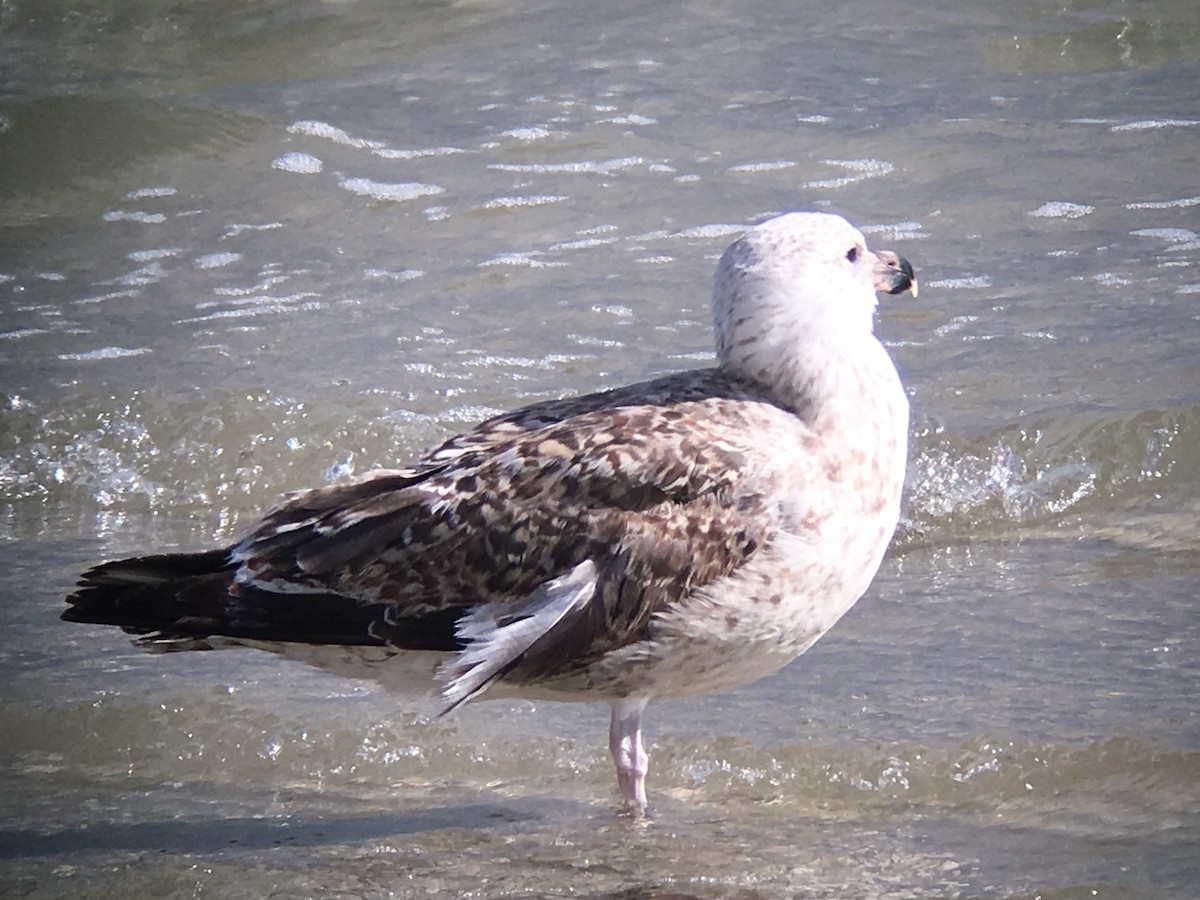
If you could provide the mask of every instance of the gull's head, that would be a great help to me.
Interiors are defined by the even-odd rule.
[[[815,212],[797,212],[781,215],[751,228],[724,252],[714,280],[713,309],[720,363],[753,372],[779,351],[806,342],[841,343],[871,338],[877,291],[894,294],[909,290],[916,294],[917,286],[910,263],[890,251],[871,252],[861,232],[839,215]]]

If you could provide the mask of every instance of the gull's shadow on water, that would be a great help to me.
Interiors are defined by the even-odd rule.
[[[231,849],[258,850],[279,847],[314,847],[341,844],[449,829],[491,830],[522,823],[544,824],[547,820],[561,818],[562,804],[545,800],[498,804],[478,803],[402,812],[351,816],[299,814],[285,818],[240,817],[196,821],[174,820],[127,823],[102,823],[46,833],[28,830],[0,829],[0,859],[75,855],[88,852],[118,851],[210,854]]]

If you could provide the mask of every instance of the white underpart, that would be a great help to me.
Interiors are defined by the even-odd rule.
[[[456,657],[439,669],[438,676],[445,684],[442,694],[444,702],[443,712],[447,712],[478,695],[568,613],[585,605],[593,598],[598,574],[593,562],[587,559],[565,574],[546,581],[519,603],[485,604],[475,608],[458,622],[455,634],[467,645]]]

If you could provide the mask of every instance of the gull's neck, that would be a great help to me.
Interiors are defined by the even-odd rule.
[[[718,359],[722,369],[740,379],[753,382],[765,389],[776,402],[792,411],[817,431],[846,426],[847,422],[861,418],[866,411],[864,407],[880,397],[904,398],[901,383],[889,355],[868,327],[826,329],[810,328],[801,330],[799,323],[792,322],[761,329],[755,333],[718,341]]]

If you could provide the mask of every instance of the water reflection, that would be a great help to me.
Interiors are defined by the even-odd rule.
[[[1079,1],[1053,4],[1027,4],[1026,20],[1016,25],[1011,36],[994,35],[988,43],[989,58],[993,65],[1023,74],[1083,73],[1119,67],[1153,68],[1179,61],[1195,61],[1200,40],[1200,15],[1195,4],[1182,0],[1152,0],[1135,4]]]

